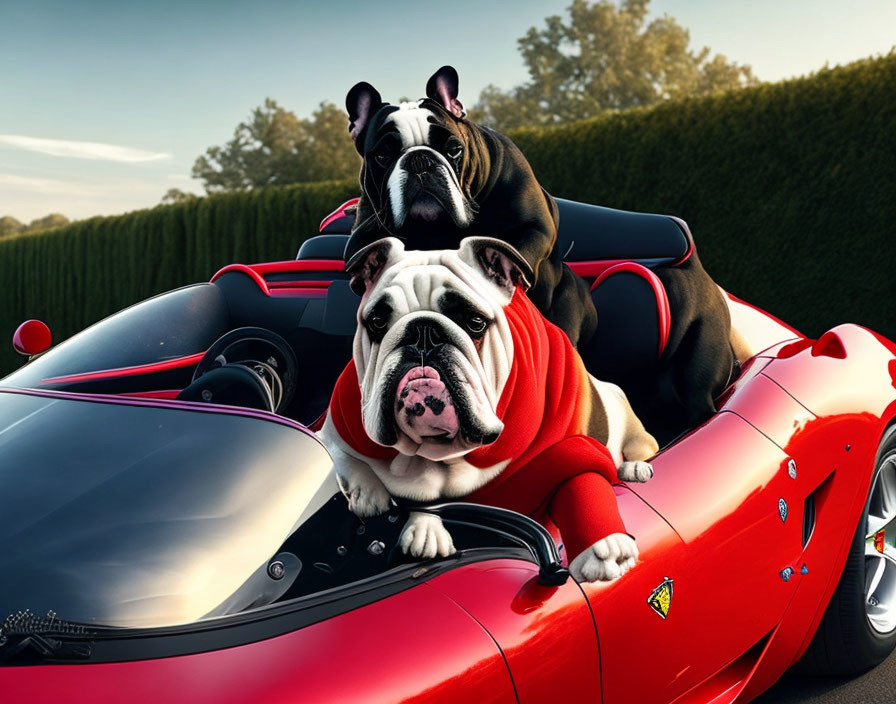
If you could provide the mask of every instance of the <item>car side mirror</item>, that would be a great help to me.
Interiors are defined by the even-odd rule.
[[[23,322],[16,330],[13,337],[13,348],[20,354],[30,358],[43,352],[51,346],[52,340],[51,332],[48,326],[40,320],[33,319]]]

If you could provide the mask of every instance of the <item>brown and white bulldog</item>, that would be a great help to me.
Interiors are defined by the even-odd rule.
[[[654,473],[646,460],[658,450],[655,440],[644,429],[618,387],[592,379],[565,334],[546,320],[523,293],[534,274],[524,258],[508,244],[492,238],[464,238],[458,250],[406,251],[399,240],[390,237],[366,247],[350,271],[355,289],[362,290],[352,360],[338,381],[321,435],[333,458],[335,469],[352,511],[363,517],[389,511],[394,496],[416,501],[459,499],[500,506],[554,521],[563,537],[574,578],[588,581],[614,579],[633,566],[638,555],[634,540],[625,532],[610,483],[617,481],[646,481]],[[413,511],[399,541],[404,552],[416,557],[446,556],[455,551],[451,536],[437,517]]]

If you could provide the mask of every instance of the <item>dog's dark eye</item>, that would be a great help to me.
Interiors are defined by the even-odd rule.
[[[368,318],[367,321],[368,327],[375,332],[382,332],[387,327],[388,319],[385,315],[375,313]]]
[[[459,144],[454,144],[456,145],[449,146],[446,151],[446,155],[450,158],[455,160],[460,158],[463,151],[463,146]]]
[[[381,166],[385,166],[388,162],[388,157],[383,154],[379,154],[374,157],[377,164]]]
[[[476,315],[472,315],[467,318],[466,323],[467,329],[474,334],[480,334],[486,329],[488,322],[482,316]]]

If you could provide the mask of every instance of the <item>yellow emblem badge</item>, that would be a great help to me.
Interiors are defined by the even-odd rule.
[[[648,603],[652,609],[664,619],[668,616],[673,594],[673,580],[667,577],[665,577],[663,582],[652,592],[648,599]]]

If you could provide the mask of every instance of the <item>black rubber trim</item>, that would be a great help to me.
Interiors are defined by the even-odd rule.
[[[4,666],[63,664],[91,664],[146,660],[195,654],[240,646],[280,636],[326,620],[405,591],[459,566],[495,559],[519,559],[532,563],[533,559],[529,550],[521,548],[473,548],[436,562],[426,562],[403,565],[383,574],[311,596],[223,618],[164,628],[140,629],[98,629],[82,624],[93,634],[66,640],[90,643],[91,655],[80,661],[46,658],[18,659],[0,664]]]
[[[484,529],[493,531],[523,544],[531,553],[539,567],[539,583],[548,586],[556,586],[564,584],[570,576],[569,570],[563,565],[556,546],[549,532],[542,525],[525,515],[509,510],[497,507],[463,502],[447,502],[440,504],[420,507],[413,510],[437,515],[444,521],[476,525]]]

